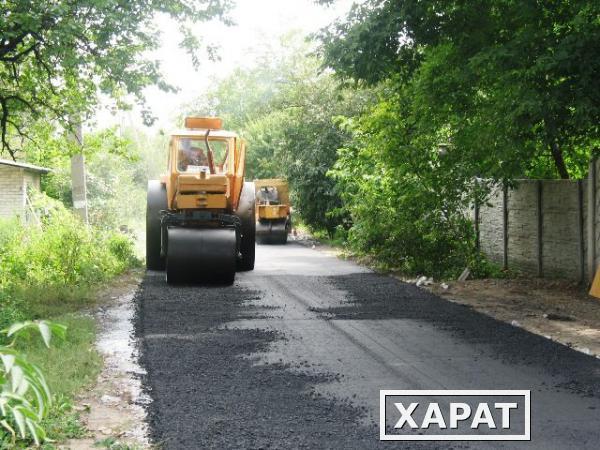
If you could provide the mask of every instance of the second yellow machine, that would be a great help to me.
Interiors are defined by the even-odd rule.
[[[147,199],[147,268],[151,270],[166,270],[167,282],[217,281],[231,284],[234,279],[236,270],[253,270],[255,257],[255,191],[253,183],[244,181],[245,161],[245,142],[233,132],[222,130],[222,120],[217,118],[194,118],[185,118],[185,129],[171,135],[169,146],[168,172],[159,179],[149,181]]]
[[[257,204],[256,213],[257,227],[256,232],[257,242],[264,244],[285,244],[292,225],[291,220],[291,210],[289,196],[289,189],[287,181],[280,179],[261,179],[254,181],[256,192],[256,200]]]

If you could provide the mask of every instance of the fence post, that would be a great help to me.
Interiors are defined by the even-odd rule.
[[[475,228],[476,248],[477,252],[481,251],[480,250],[480,207],[478,198],[475,199],[474,210],[474,222]]]
[[[508,218],[509,220],[508,211],[508,185],[505,181],[503,184],[503,269],[506,270],[508,269],[508,238],[509,240],[508,231],[508,225],[509,227]]]
[[[590,165],[589,164],[587,203],[588,203],[587,228],[588,258],[588,283],[592,282],[595,274],[596,246],[596,202],[597,180],[597,170],[596,165],[597,157],[591,158]]]
[[[543,277],[543,184],[541,180],[536,181],[537,193],[537,200],[536,204],[537,208],[537,259],[538,277]]]

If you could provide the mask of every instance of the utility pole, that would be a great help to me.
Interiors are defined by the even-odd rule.
[[[72,197],[74,210],[86,225],[88,224],[87,189],[86,182],[85,159],[82,151],[81,151],[71,156],[71,169]],[[82,125],[79,120],[73,127],[73,138],[76,144],[82,150],[83,142],[83,136]]]

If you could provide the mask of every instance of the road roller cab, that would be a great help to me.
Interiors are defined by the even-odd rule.
[[[289,196],[289,188],[286,180],[280,179],[263,179],[254,181],[256,192],[256,237],[259,243],[268,244],[285,244],[287,241],[287,237],[291,229],[291,210]]]
[[[252,270],[254,266],[255,222],[255,193],[253,184],[244,182],[245,156],[245,142],[233,132],[222,130],[222,120],[217,118],[185,118],[186,129],[171,134],[167,172],[160,180],[150,180],[148,187],[147,233],[147,268],[153,270],[167,270],[167,281],[215,281],[232,282],[236,270]]]

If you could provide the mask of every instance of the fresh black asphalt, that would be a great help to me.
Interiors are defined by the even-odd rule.
[[[136,337],[140,347],[141,363],[148,373],[142,382],[152,401],[148,407],[151,437],[159,447],[169,449],[237,448],[242,449],[278,448],[343,449],[404,448],[600,448],[600,360],[434,296],[418,288],[366,270],[316,250],[293,243],[286,246],[258,246],[256,271],[239,274],[233,286],[167,286],[161,272],[148,272],[136,296]],[[528,442],[430,442],[418,446],[409,442],[379,442],[378,418],[378,389],[530,389],[532,401],[532,440]]]

